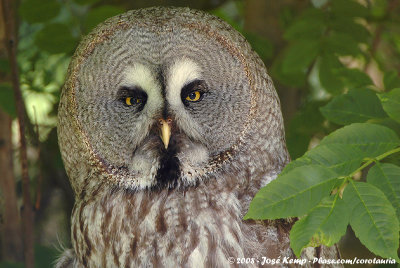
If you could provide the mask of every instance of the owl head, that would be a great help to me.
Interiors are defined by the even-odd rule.
[[[117,187],[135,190],[161,188],[190,187],[207,180],[210,176],[217,177],[218,172],[236,169],[253,169],[257,166],[266,172],[273,167],[283,166],[288,159],[284,138],[284,133],[278,98],[272,83],[262,62],[242,36],[226,23],[209,14],[184,8],[151,8],[128,12],[110,19],[99,25],[80,43],[70,64],[59,107],[59,142],[64,162],[74,190],[78,194],[87,176],[107,182]]]

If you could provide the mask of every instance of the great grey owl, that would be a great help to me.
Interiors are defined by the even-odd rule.
[[[284,130],[279,101],[272,82],[263,63],[242,36],[226,23],[211,15],[186,8],[150,8],[125,13],[107,20],[92,31],[79,45],[71,62],[60,101],[58,135],[63,159],[75,196],[71,232],[73,248],[65,251],[58,262],[57,267],[236,267],[237,258],[261,258],[294,257],[289,245],[290,223],[283,221],[263,222],[242,220],[253,197],[259,189],[275,178],[289,160],[284,137]],[[258,266],[256,261],[245,266]]]

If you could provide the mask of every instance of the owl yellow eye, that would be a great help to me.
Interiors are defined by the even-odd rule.
[[[188,107],[192,104],[200,102],[206,94],[209,94],[209,92],[206,85],[204,81],[200,80],[194,80],[183,87],[181,91],[181,99],[184,105]]]
[[[192,92],[188,94],[188,95],[185,99],[188,101],[195,102],[200,100],[201,96],[201,95],[200,91],[192,91]]]
[[[138,98],[126,97],[125,100],[126,105],[129,105],[130,106],[135,103],[136,104],[138,104],[142,102],[142,99]]]

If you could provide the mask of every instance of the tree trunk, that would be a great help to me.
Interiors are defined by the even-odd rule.
[[[18,28],[17,21],[17,6],[18,2],[13,0],[1,0],[1,14],[3,41],[2,46],[6,47],[6,52],[8,57],[10,68],[10,78],[13,88],[17,114],[19,125],[21,170],[21,174],[23,201],[22,221],[21,221],[23,237],[23,249],[25,264],[25,268],[34,268],[34,233],[34,217],[30,195],[30,183],[28,171],[27,151],[27,146],[25,136],[25,124],[26,120],[25,115],[26,113],[21,91],[19,81],[19,73],[17,61]]]
[[[11,138],[11,123],[12,121],[9,115],[0,110],[0,168],[1,172],[0,181],[1,194],[2,198],[1,202],[2,208],[1,241],[1,251],[2,259],[13,262],[18,262],[23,261],[23,252],[20,219],[18,211],[16,191],[13,169],[12,155]]]
[[[16,186],[13,171],[12,133],[11,130],[11,126],[12,120],[10,116],[0,109],[0,191],[1,198],[0,203],[0,214],[2,219],[0,223],[1,256],[3,260],[14,262],[19,262],[23,261],[23,248],[21,230],[21,221],[18,209],[16,190]],[[6,58],[7,51],[5,45],[5,27],[4,16],[0,16],[0,58]],[[0,82],[10,82],[10,77],[6,74],[0,72]],[[0,14],[3,14],[2,5],[0,5]]]

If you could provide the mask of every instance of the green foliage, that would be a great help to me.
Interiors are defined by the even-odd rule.
[[[312,40],[303,39],[299,40],[288,47],[286,56],[283,60],[282,65],[282,71],[285,73],[300,72],[304,72],[310,63],[315,59],[319,52],[319,48],[320,44],[318,41]]]
[[[392,207],[384,193],[374,186],[368,183],[356,182],[349,180],[349,184],[346,188],[343,194],[343,198],[350,212],[350,223],[356,235],[365,246],[378,255],[388,258],[398,259],[397,252],[399,245],[399,222],[396,216],[394,208]]]
[[[389,71],[384,74],[384,78],[383,80],[385,89],[388,90],[395,88],[400,86],[400,78],[399,74],[395,71]]]
[[[325,106],[321,108],[321,111],[324,116],[331,121],[337,124],[342,125],[359,122],[365,122],[371,119],[378,118],[382,118],[386,117],[386,115],[379,100],[373,90],[365,89],[355,89],[350,91],[346,94],[337,96],[329,103]]]
[[[333,15],[335,15],[341,17],[366,17],[369,13],[367,9],[359,3],[353,0],[333,0],[331,6]]]
[[[393,119],[400,123],[400,88],[396,88],[387,93],[378,94],[378,96],[381,102],[382,102],[383,108],[388,115]]]
[[[294,160],[286,166],[279,176],[256,194],[244,219],[274,219],[292,217],[300,217],[290,232],[291,247],[298,257],[304,248],[322,245],[331,246],[339,241],[350,225],[361,242],[372,252],[382,257],[399,260],[397,253],[399,249],[400,187],[400,123],[400,77],[396,71],[385,71],[386,61],[381,60],[382,52],[375,49],[382,33],[372,30],[381,27],[391,12],[385,1],[371,1],[366,7],[358,1],[340,0],[328,1],[312,1],[315,7],[310,7],[289,23],[283,37],[289,42],[273,63],[272,75],[284,85],[300,88],[306,95],[301,109],[288,125],[287,144]],[[383,78],[381,83],[377,82],[375,73],[374,81],[366,71],[373,63],[378,63],[373,71]],[[390,38],[400,48],[400,35],[393,34]],[[307,151],[309,140],[314,140],[313,148]],[[400,49],[395,59],[400,62]]]
[[[104,6],[98,7],[90,10],[87,15],[85,22],[86,32],[88,32],[93,29],[96,25],[102,22],[106,19],[116,15],[124,12],[124,9],[118,7],[105,5]]]
[[[290,235],[291,246],[297,256],[301,254],[302,249],[309,246],[319,246],[320,244],[324,244],[328,246],[331,246],[338,242],[342,235],[346,232],[347,226],[349,222],[350,212],[347,208],[345,202],[336,195],[332,196],[326,197],[304,217],[297,221],[292,228]]]
[[[314,102],[303,109],[303,110],[296,114],[289,124],[287,130],[287,135],[286,140],[289,151],[292,158],[296,158],[304,154],[308,147],[310,140],[315,133],[318,132],[324,120],[324,119],[319,110],[320,106],[326,102]]]
[[[352,171],[359,167],[364,157],[362,152],[356,147],[343,144],[337,144],[335,143],[330,145],[320,145],[314,148],[307,152],[304,156],[297,159],[288,164],[283,173],[290,172],[293,168],[312,164],[324,166],[331,169],[339,175],[343,175],[348,174]]]
[[[75,47],[77,41],[72,35],[69,29],[65,24],[58,23],[49,24],[45,25],[43,29],[36,34],[35,42],[39,49],[55,54],[58,53],[72,53]]]
[[[340,68],[342,69],[338,69],[336,74],[338,75],[341,80],[345,83],[348,89],[349,89],[371,85],[372,85],[372,82],[369,76],[365,73],[358,69]]]
[[[263,60],[270,59],[273,55],[274,50],[273,45],[269,40],[259,35],[253,33],[244,29],[243,24],[244,26],[243,6],[240,1],[228,1],[219,7],[219,8],[212,10],[212,13],[227,22],[232,26],[238,31],[242,33],[247,40],[251,43],[252,47]]]
[[[296,223],[291,232],[291,246],[298,257],[304,247],[323,244],[330,246],[335,243],[345,234],[346,226],[350,223],[360,241],[373,252],[383,257],[397,259],[396,251],[399,246],[398,228],[399,224],[394,207],[398,208],[400,167],[386,164],[384,170],[372,170],[367,183],[354,182],[353,176],[373,162],[377,162],[389,155],[400,151],[400,140],[392,130],[383,126],[366,123],[356,123],[337,130],[324,138],[318,146],[309,151],[303,156],[287,165],[278,178],[259,191],[251,203],[249,210],[244,219],[274,219],[307,215]],[[372,184],[381,184],[382,192]],[[386,178],[387,184],[376,182]],[[344,188],[343,197],[346,205],[342,204],[341,197]],[[392,199],[393,206],[387,199]]]
[[[260,190],[255,197],[252,202],[248,213],[245,217],[245,219],[262,217],[261,218],[275,219],[285,217],[294,217],[303,215],[317,204],[319,203],[321,199],[331,191],[336,182],[337,174],[329,169],[322,166],[314,165],[308,165],[295,168],[292,172],[282,175],[279,180],[272,181],[269,185],[269,187],[265,187]]]
[[[61,7],[58,1],[52,0],[24,0],[21,4],[19,10],[22,19],[23,19],[29,23],[38,23],[47,21],[56,17],[59,12]]]
[[[334,55],[330,54],[325,54],[320,57],[320,61],[318,66],[319,68],[319,79],[322,86],[330,93],[334,95],[342,93],[345,83],[339,75],[339,71],[343,66],[338,59]]]
[[[324,138],[319,145],[345,144],[350,147],[359,149],[362,151],[361,156],[370,158],[376,157],[400,145],[400,140],[394,131],[386,127],[368,123],[361,124],[359,123],[355,123],[337,130]]]
[[[387,199],[391,202],[392,206],[396,209],[397,217],[400,221],[400,182],[399,178],[400,172],[400,167],[393,164],[382,164],[378,163],[373,167],[371,168],[368,174],[367,178],[367,182],[373,185],[378,188],[386,195]]]

